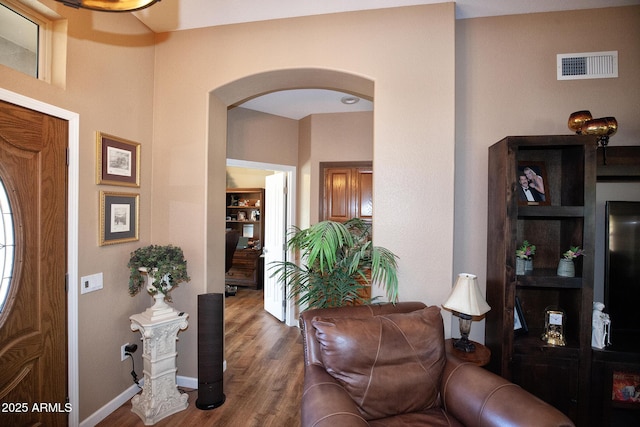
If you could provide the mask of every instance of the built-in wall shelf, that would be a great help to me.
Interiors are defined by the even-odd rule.
[[[606,151],[606,165],[604,159],[604,151],[602,147],[598,147],[597,152],[597,180],[601,182],[614,181],[640,181],[640,146],[607,146]]]

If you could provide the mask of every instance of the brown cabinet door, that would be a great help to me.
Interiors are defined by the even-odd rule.
[[[354,217],[358,217],[368,221],[373,219],[373,206],[372,195],[373,191],[372,166],[359,166],[347,165],[334,167],[323,167],[324,173],[322,205],[322,220],[330,220],[340,222],[344,222]]]
[[[355,201],[354,205],[355,209],[354,216],[367,221],[372,221],[373,217],[373,202],[372,198],[373,192],[373,184],[372,179],[373,175],[372,168],[357,168],[354,172],[354,178],[356,182],[354,195]]]
[[[347,220],[351,217],[353,210],[352,189],[351,176],[352,170],[349,168],[330,168],[325,170],[325,178],[324,219],[334,221],[343,222]]]

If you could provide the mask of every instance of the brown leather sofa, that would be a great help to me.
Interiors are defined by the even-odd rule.
[[[438,306],[427,307],[419,302],[396,303],[312,310],[301,313],[300,322],[304,344],[305,375],[302,402],[302,427],[406,426],[573,426],[572,422],[561,412],[508,381],[477,366],[459,360],[445,353],[443,321]]]

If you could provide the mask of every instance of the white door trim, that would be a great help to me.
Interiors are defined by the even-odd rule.
[[[79,181],[79,114],[0,88],[0,100],[62,119],[68,121],[68,190],[67,241],[68,250],[67,257],[68,290],[67,294],[68,352],[68,397],[73,409],[68,415],[69,426],[74,427],[79,425],[79,372],[78,349],[78,231]]]
[[[287,201],[287,223],[285,228],[288,232],[297,222],[296,215],[296,186],[297,180],[296,173],[297,169],[295,166],[266,163],[233,159],[227,159],[226,166],[239,167],[253,169],[281,171],[288,174],[287,179],[288,186]],[[296,307],[294,301],[287,299],[285,322],[288,326],[298,326]]]

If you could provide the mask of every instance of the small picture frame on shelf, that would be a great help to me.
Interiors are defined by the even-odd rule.
[[[551,201],[545,163],[537,161],[519,161],[516,179],[516,184],[518,195],[518,203],[521,205],[550,205]]]
[[[528,333],[528,329],[523,313],[519,297],[516,296],[514,306],[514,335],[519,336]]]

